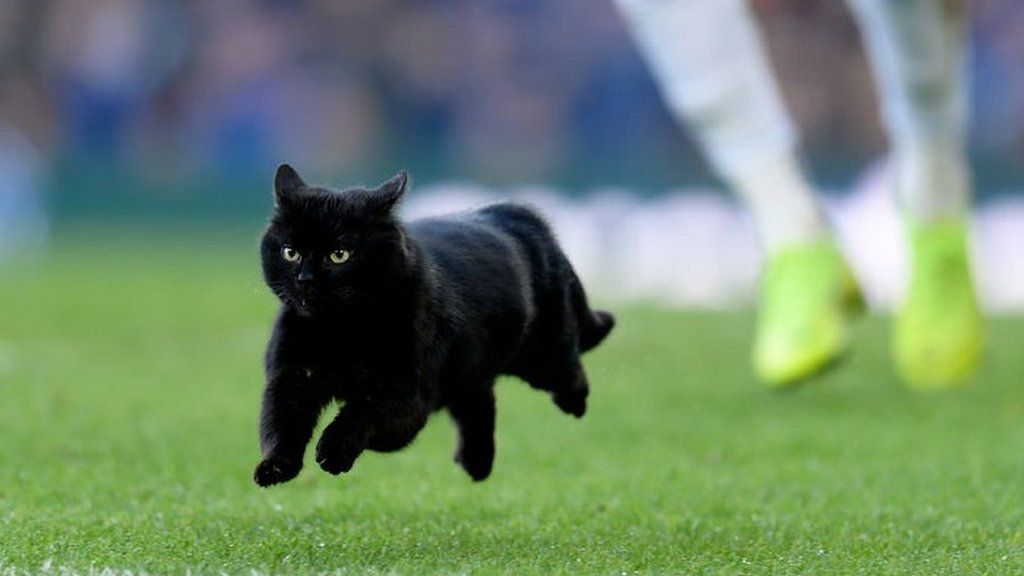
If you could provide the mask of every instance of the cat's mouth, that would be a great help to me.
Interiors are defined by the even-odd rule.
[[[331,303],[321,298],[306,296],[298,296],[294,298],[293,302],[299,314],[307,317],[323,315],[333,308]]]
[[[316,315],[319,306],[307,297],[298,297],[295,301],[296,307],[299,313],[304,316],[312,316]]]
[[[351,292],[347,290],[342,290],[328,293],[293,293],[289,299],[291,305],[300,315],[309,317],[335,313],[346,307],[349,303]]]
[[[283,299],[286,305],[287,305],[296,311],[300,316],[310,316],[314,315],[317,307],[315,302],[309,296],[302,296],[293,293]]]

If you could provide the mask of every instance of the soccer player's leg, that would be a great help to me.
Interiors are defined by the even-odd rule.
[[[855,277],[833,241],[794,245],[770,256],[762,275],[758,323],[754,354],[754,363],[757,374],[768,386],[783,387],[798,383],[820,372],[842,359],[850,345],[850,322],[864,311],[864,301]]]
[[[760,310],[754,353],[755,372],[769,385],[782,386],[798,382],[833,364],[847,350],[850,321],[860,309],[860,292],[848,266],[838,250],[809,183],[797,160],[796,132],[783,103],[765,55],[755,23],[744,0],[616,0],[675,118],[689,127],[716,170],[747,204],[755,218],[767,255],[762,281]]]
[[[983,343],[983,324],[971,275],[968,244],[970,181],[965,141],[967,119],[965,69],[966,3],[958,0],[849,0],[860,23],[879,86],[894,160],[896,190],[904,212],[911,261],[910,285],[894,326],[893,350],[898,370],[909,384],[921,388],[942,388],[962,382],[975,370]]]

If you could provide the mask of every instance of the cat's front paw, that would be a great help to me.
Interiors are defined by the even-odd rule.
[[[354,463],[363,450],[363,445],[352,438],[338,433],[333,433],[332,429],[328,426],[318,443],[316,449],[316,460],[322,469],[330,474],[335,475],[351,470]]]
[[[256,484],[262,487],[268,487],[277,484],[286,482],[296,477],[300,471],[302,466],[301,460],[290,460],[282,458],[270,457],[260,462],[254,471],[253,478]]]

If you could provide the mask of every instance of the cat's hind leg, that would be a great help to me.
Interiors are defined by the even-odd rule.
[[[578,360],[574,364],[562,378],[561,384],[552,394],[552,398],[555,404],[564,412],[579,418],[585,414],[587,406],[587,398],[589,394],[589,383],[584,368]]]
[[[562,291],[552,300],[545,302],[510,369],[510,373],[523,379],[533,388],[550,392],[554,403],[564,412],[578,418],[583,416],[586,410],[586,400],[589,393],[588,381],[580,359],[580,328],[568,292]]]
[[[470,476],[475,481],[481,481],[487,478],[491,472],[495,453],[494,433],[496,416],[496,403],[492,381],[483,386],[460,392],[449,401],[447,408],[458,429],[458,439],[454,459]]]
[[[511,373],[523,379],[533,388],[550,392],[554,403],[564,412],[579,418],[585,414],[589,387],[585,371],[580,361],[575,342],[540,340],[533,343],[528,350],[518,358]]]
[[[588,378],[580,360],[580,355],[594,348],[604,340],[615,326],[615,317],[607,311],[590,309],[582,284],[566,258],[559,252],[563,266],[562,271],[563,282],[543,305],[542,320],[535,325],[518,363],[517,373],[533,387],[550,391],[554,402],[562,411],[578,418],[583,416],[586,410],[589,387]]]
[[[580,418],[585,414],[587,406],[587,398],[589,394],[589,384],[585,371],[576,354],[572,352],[565,358],[552,359],[548,365],[539,367],[534,374],[528,381],[532,386],[551,391],[553,401],[557,407],[567,414]]]

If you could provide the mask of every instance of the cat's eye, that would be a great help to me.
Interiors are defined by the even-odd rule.
[[[329,259],[331,263],[336,264],[342,264],[348,261],[352,255],[348,250],[341,249],[333,251],[329,255]]]
[[[285,261],[293,263],[297,262],[301,260],[301,254],[291,247],[285,246],[282,250],[282,256]]]

